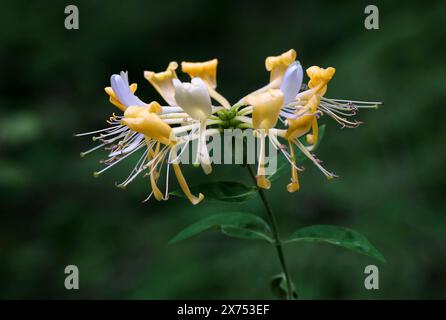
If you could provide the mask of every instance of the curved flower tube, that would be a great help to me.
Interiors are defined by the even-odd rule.
[[[177,104],[174,97],[175,93],[172,81],[173,79],[177,79],[176,69],[178,68],[178,63],[172,60],[169,64],[166,70],[161,72],[156,73],[152,71],[144,71],[144,76],[170,106],[176,106]]]
[[[252,92],[244,97],[239,101],[239,105],[240,104],[246,103],[246,99],[250,96],[259,94],[264,92],[270,89],[278,89],[281,84],[286,71],[288,67],[296,60],[297,54],[294,49],[291,49],[286,52],[278,56],[273,56],[267,57],[265,61],[265,65],[266,69],[270,72],[270,81],[268,84],[261,88]]]
[[[278,89],[269,89],[268,91],[255,95],[249,96],[246,101],[253,107],[252,116],[252,125],[256,132],[260,141],[260,145],[258,165],[257,176],[257,184],[259,188],[269,189],[271,184],[269,180],[266,178],[265,171],[265,140],[269,130],[275,126],[278,120],[281,108],[283,104],[284,96],[282,92]]]

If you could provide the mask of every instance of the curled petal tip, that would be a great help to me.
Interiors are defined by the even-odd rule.
[[[198,197],[193,198],[195,199],[190,199],[190,200],[193,205],[197,205],[198,204],[205,198],[203,194],[201,193],[199,193]]]
[[[266,189],[270,189],[271,185],[271,183],[268,179],[263,176],[257,178],[257,185],[259,188]]]
[[[299,189],[299,184],[295,182],[292,182],[287,185],[287,191],[290,193],[297,192]]]

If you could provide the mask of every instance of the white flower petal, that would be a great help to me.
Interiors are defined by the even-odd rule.
[[[175,98],[179,106],[194,119],[199,120],[206,120],[212,112],[211,101],[208,88],[201,78],[193,78],[191,83],[185,82],[183,83],[177,79],[173,79],[173,83],[175,90]]]

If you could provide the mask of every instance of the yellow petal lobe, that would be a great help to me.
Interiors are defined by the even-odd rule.
[[[253,106],[252,120],[254,129],[269,129],[275,127],[283,104],[283,93],[278,89],[271,89],[267,91],[253,96],[246,97],[247,102]]]

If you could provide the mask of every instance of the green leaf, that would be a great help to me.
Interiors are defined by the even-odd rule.
[[[294,232],[284,243],[284,244],[301,241],[310,242],[325,242],[346,248],[360,253],[377,259],[382,262],[385,262],[385,259],[381,253],[369,242],[365,236],[354,230],[348,228],[329,225],[315,225],[313,226],[305,227]]]
[[[276,171],[271,175],[270,174],[269,179],[270,181],[274,181],[278,179],[285,172],[291,171],[290,170],[290,165],[287,159],[282,155],[281,157],[278,157],[278,167]],[[323,125],[319,127],[318,141],[314,146],[312,152],[317,149],[324,135],[325,131],[325,125]],[[295,148],[296,160],[296,164],[299,165],[301,164],[307,159],[305,155],[297,149],[297,151]]]
[[[277,298],[282,299],[287,299],[288,295],[288,290],[286,281],[284,273],[279,274],[272,277],[270,283],[271,289],[273,293]],[[295,288],[295,286],[293,282],[291,282],[292,295],[291,295],[293,299],[297,299],[298,297],[297,292]]]
[[[290,171],[290,165],[287,160],[283,157],[279,157],[279,159],[284,159],[284,161],[278,161],[278,167],[274,173],[267,178],[272,182],[276,180],[281,177],[283,173]]]
[[[216,229],[221,231],[225,234],[232,237],[247,239],[261,239],[273,243],[269,226],[263,219],[253,214],[238,212],[232,212],[228,213],[224,213],[211,216],[206,218],[191,225],[183,230],[170,240],[170,244],[192,237],[205,231],[211,229]]]
[[[197,194],[201,192],[205,195],[205,199],[217,201],[230,202],[242,202],[247,200],[251,198],[256,195],[257,187],[249,187],[243,184],[238,182],[224,181],[216,181],[218,182],[207,183],[191,187],[192,193]],[[174,196],[185,197],[181,190],[170,192],[170,194]]]

